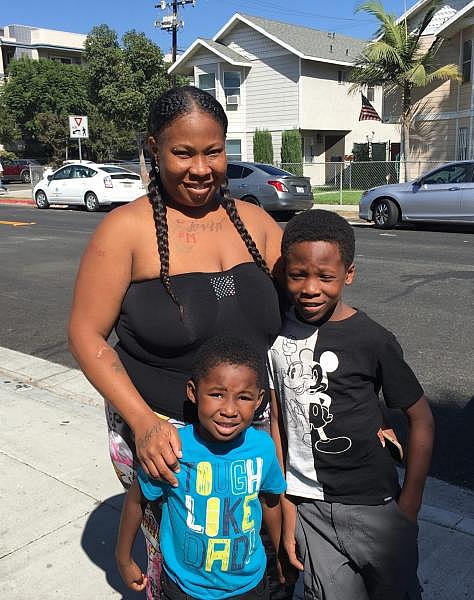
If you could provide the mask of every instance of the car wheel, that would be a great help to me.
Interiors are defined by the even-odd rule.
[[[36,193],[35,197],[35,201],[37,208],[41,209],[45,209],[49,208],[50,205],[45,192],[42,190],[38,190]]]
[[[260,201],[259,203],[258,199],[253,196],[245,196],[240,199],[251,204],[258,205],[256,206],[261,206]]]
[[[99,210],[100,206],[97,196],[92,192],[87,192],[85,196],[84,202],[85,204],[86,210],[90,212],[95,212]]]
[[[375,205],[373,211],[373,217],[375,228],[387,229],[391,228],[399,222],[400,218],[400,211],[396,204],[391,199],[383,198],[385,199],[378,200]]]
[[[26,170],[22,171],[20,176],[21,178],[22,183],[27,184],[29,184],[31,181],[30,171],[29,170]]]

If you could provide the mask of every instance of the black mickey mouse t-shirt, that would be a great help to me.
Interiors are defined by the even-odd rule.
[[[319,326],[301,322],[291,308],[281,331],[269,353],[270,373],[274,388],[281,405],[288,440],[287,469],[287,493],[292,495],[341,503],[374,505],[386,503],[396,496],[398,489],[396,470],[388,449],[383,447],[377,434],[382,424],[379,396],[381,390],[388,408],[408,408],[422,396],[423,391],[415,375],[403,358],[403,353],[394,335],[360,311],[343,321],[329,321]]]

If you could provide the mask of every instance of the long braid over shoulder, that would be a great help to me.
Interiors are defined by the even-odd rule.
[[[220,103],[210,94],[193,86],[186,86],[169,89],[155,101],[151,108],[148,125],[149,135],[158,141],[161,131],[175,119],[197,109],[211,115],[222,127],[224,136],[227,132],[228,121],[224,110]],[[182,314],[182,308],[172,289],[171,280],[169,274],[169,254],[168,231],[166,203],[166,191],[163,187],[156,162],[153,158],[150,174],[150,181],[148,189],[148,197],[153,211],[160,262],[160,278],[166,290]],[[221,187],[222,203],[231,221],[236,228],[256,264],[266,273],[270,275],[269,270],[245,226],[239,216],[227,185]]]
[[[263,270],[268,276],[272,276],[267,266],[256,245],[240,217],[236,208],[235,202],[226,183],[225,185],[221,186],[221,192],[222,198],[221,202],[226,211],[229,218],[237,230],[257,266]]]

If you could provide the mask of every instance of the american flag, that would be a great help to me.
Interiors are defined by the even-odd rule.
[[[370,102],[365,95],[361,92],[362,100],[362,105],[361,110],[359,116],[359,121],[368,120],[376,120],[380,121],[382,120]]]

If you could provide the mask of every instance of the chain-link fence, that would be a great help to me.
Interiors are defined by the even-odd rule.
[[[45,167],[40,165],[32,165],[30,164],[29,168],[30,176],[30,180],[31,188],[33,189],[36,184],[43,178],[45,170]]]
[[[341,162],[319,162],[291,164],[285,164],[279,163],[274,165],[296,175],[303,175],[310,178],[316,203],[333,204],[358,204],[362,191],[378,186],[413,180],[447,162],[408,161],[404,164],[397,161],[343,161]]]

